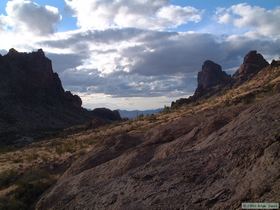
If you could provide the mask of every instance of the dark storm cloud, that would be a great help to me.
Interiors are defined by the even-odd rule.
[[[140,29],[132,28],[126,28],[122,29],[110,29],[98,31],[96,30],[90,30],[82,32],[79,31],[71,34],[69,34],[69,36],[62,39],[53,40],[49,40],[39,43],[42,45],[49,46],[47,47],[64,48],[69,48],[67,47],[72,46],[83,45],[81,46],[87,45],[92,42],[96,43],[107,44],[123,41],[128,41],[132,39],[148,32],[148,31]],[[160,32],[156,33],[160,35]],[[165,34],[164,32],[161,33]]]
[[[156,75],[180,73],[197,73],[201,68],[202,63],[206,60],[212,60],[220,64],[225,69],[231,68],[240,65],[245,54],[251,50],[256,50],[270,57],[279,54],[280,50],[279,40],[269,40],[253,39],[245,37],[238,37],[230,39],[218,40],[215,36],[208,34],[185,34],[171,37],[171,38],[155,42],[148,42],[145,46],[128,48],[123,51],[123,56],[132,57],[136,57],[136,63],[132,68],[132,72],[136,72],[143,75]],[[145,48],[154,49],[151,51],[146,51]]]
[[[90,72],[86,71],[82,72],[75,69],[71,69],[66,71],[61,74],[61,78],[64,83],[66,88],[72,91],[78,92],[101,93],[111,95],[114,97],[130,97],[134,96],[143,97],[155,96],[170,95],[170,96],[179,95],[190,93],[194,90],[196,79],[192,77],[187,77],[186,75],[174,76],[165,76],[167,75],[159,76],[144,76],[136,74],[132,74],[123,72],[119,72],[107,75],[105,77],[101,77],[97,71],[92,71]]]
[[[221,64],[224,70],[238,67],[241,63],[245,54],[251,50],[257,50],[263,54],[267,59],[279,56],[280,48],[280,41],[277,39],[268,39],[256,37],[240,36],[231,36],[219,37],[209,34],[190,33],[160,32],[128,28],[130,29],[111,29],[103,31],[91,31],[83,33],[75,33],[67,38],[54,41],[43,42],[43,44],[60,49],[70,49],[76,51],[71,54],[47,54],[52,59],[56,71],[60,72],[63,83],[66,88],[77,92],[104,93],[117,97],[146,96],[181,95],[192,92],[196,86],[196,76],[204,61],[209,59]],[[102,75],[102,70],[95,67],[84,66],[84,61],[95,63],[94,59],[101,55],[106,62],[113,63],[119,69],[110,69],[112,73]],[[122,60],[129,60],[129,72],[124,72],[125,64]],[[124,40],[130,44],[122,46]],[[113,53],[119,56],[111,58]]]
[[[46,56],[52,60],[53,67],[54,71],[60,73],[66,70],[82,64],[82,59],[84,59],[88,56],[80,54],[63,54],[47,53]]]

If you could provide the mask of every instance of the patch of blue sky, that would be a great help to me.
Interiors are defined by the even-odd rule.
[[[6,8],[7,1],[5,0],[0,0],[0,14],[6,14],[5,8]]]
[[[232,0],[170,0],[171,3],[176,5],[187,6],[191,6],[195,7],[199,9],[206,9],[210,11],[214,11],[217,7],[229,7],[232,5],[246,2],[247,4],[259,6],[268,9],[272,9],[280,6],[280,1],[278,0]]]
[[[76,18],[72,16],[71,12],[66,6],[65,2],[62,0],[37,0],[33,2],[35,2],[40,5],[49,5],[58,8],[62,16],[62,20],[60,22],[57,27],[57,31],[61,32],[66,31],[73,30],[77,29],[76,22],[77,24],[77,20]]]
[[[215,18],[215,13],[217,8],[221,7],[228,8],[233,5],[242,3],[246,2],[243,0],[205,0],[201,1],[195,0],[171,0],[170,2],[173,4],[183,6],[191,6],[203,11],[202,18],[200,22],[196,23],[192,22],[187,22],[189,23],[181,25],[174,30],[180,32],[193,31],[203,33],[219,34],[219,35],[223,34],[227,35],[228,34],[243,34],[249,30],[245,28],[239,28],[226,24],[219,24]],[[268,9],[273,9],[280,6],[280,0],[246,0],[247,5],[248,4],[252,6],[257,6],[262,7]]]

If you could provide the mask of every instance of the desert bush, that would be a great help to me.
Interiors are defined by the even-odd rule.
[[[50,177],[49,173],[46,171],[42,169],[31,169],[25,173],[17,180],[16,184],[19,185],[23,184],[24,183],[28,183],[38,180],[45,179],[49,179]]]
[[[153,122],[157,120],[157,116],[153,114],[152,114],[148,116],[148,120],[151,122]]]
[[[162,113],[166,114],[171,112],[171,108],[167,106],[164,106],[164,107],[161,112]]]
[[[35,151],[31,151],[33,152],[29,152],[31,153],[27,155],[26,160],[29,162],[33,161],[39,158],[39,156]]]
[[[13,198],[14,199],[4,198],[0,198],[0,209],[3,210],[28,210],[27,206],[24,203]]]
[[[13,170],[7,170],[9,171],[5,171],[1,173],[0,174],[0,188],[1,188],[5,187],[9,185],[17,179],[17,172],[16,172]]]
[[[36,180],[38,181],[26,182],[20,182],[20,183],[14,193],[14,198],[18,203],[22,203],[25,205],[25,209],[31,209],[37,200],[42,194],[45,190],[49,188],[53,183],[53,181],[51,180]]]
[[[1,186],[3,187],[12,184],[16,185],[15,190],[9,193],[8,197],[2,197],[0,200],[0,209],[7,210],[28,210],[33,209],[36,202],[43,192],[51,186],[55,181],[49,174],[47,171],[39,169],[32,169],[19,177],[14,171],[9,171],[0,175],[1,179]]]

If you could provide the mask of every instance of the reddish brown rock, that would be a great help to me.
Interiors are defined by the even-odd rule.
[[[250,51],[244,58],[244,59],[243,63],[235,73],[233,76],[233,78],[235,82],[236,85],[239,85],[245,81],[249,80],[250,79],[255,75],[262,69],[269,65],[269,63],[265,60],[261,54],[254,50],[255,51]]]
[[[194,94],[194,98],[198,98],[203,96],[210,95],[218,91],[225,86],[230,84],[231,80],[231,77],[226,72],[222,71],[222,70],[221,66],[213,62],[213,61],[208,60],[206,61],[205,61],[200,72],[198,72],[197,80],[198,84],[197,88]]]

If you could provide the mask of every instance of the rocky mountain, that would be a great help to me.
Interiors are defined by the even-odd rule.
[[[257,53],[257,51],[250,51],[244,58],[243,64],[241,64],[241,65],[237,71],[233,74],[233,78],[235,82],[236,85],[239,85],[245,81],[246,81],[251,78],[259,72],[260,70],[269,65],[269,63],[265,60],[261,54]]]
[[[209,97],[218,94],[222,91],[227,89],[233,86],[238,86],[245,82],[245,81],[249,80],[254,76],[262,69],[269,65],[267,61],[263,57],[263,56],[255,51],[250,51],[245,55],[243,63],[236,71],[232,76],[228,75],[226,72],[222,71],[222,67],[218,64],[217,64],[210,60],[206,60],[202,66],[202,70],[198,72],[197,79],[197,87],[193,96],[191,96],[188,98],[183,98],[179,99],[171,104],[172,109],[188,103],[194,102],[200,99]]]
[[[210,60],[206,60],[203,64],[202,66],[202,70],[198,72],[197,77],[197,87],[193,95],[187,98],[181,98],[171,103],[171,108],[176,108],[182,106],[182,105],[194,102],[202,98],[206,98],[213,95],[217,93],[223,89],[232,85],[233,80],[230,75],[223,71],[221,66]]]
[[[128,122],[116,128],[115,132],[105,138],[100,139],[89,152],[74,162],[59,179],[41,198],[35,208],[39,210],[52,209],[66,210],[77,209],[211,209],[241,209],[241,202],[277,202],[280,197],[280,120],[280,72],[279,61],[275,61],[272,65],[267,66],[239,85],[228,88],[219,93],[207,98],[198,99],[167,113],[162,113],[152,118],[147,117],[134,122]],[[204,90],[222,84],[226,84],[229,77],[222,72],[220,67],[212,62],[206,62],[199,79],[199,83]],[[217,72],[219,79],[209,82],[202,77],[211,78],[206,72]]]
[[[102,110],[92,111],[88,111],[82,107],[82,101],[79,96],[74,95],[70,92],[63,89],[61,82],[57,73],[53,72],[51,60],[46,57],[42,49],[40,49],[36,52],[28,53],[22,53],[18,52],[14,49],[10,49],[6,55],[0,57],[0,142],[11,143],[12,140],[17,140],[24,136],[31,136],[33,137],[40,136],[42,133],[52,131],[87,122],[96,117],[102,118],[108,120],[119,120],[120,118],[116,112],[109,113],[107,110],[104,116]]]
[[[220,90],[222,88],[231,83],[231,76],[226,73],[226,72],[222,71],[222,67],[219,65],[213,62],[214,61],[206,60],[202,66],[202,71],[198,72],[197,79],[197,87],[194,94],[193,98],[199,98],[203,96],[212,95],[216,92]]]

